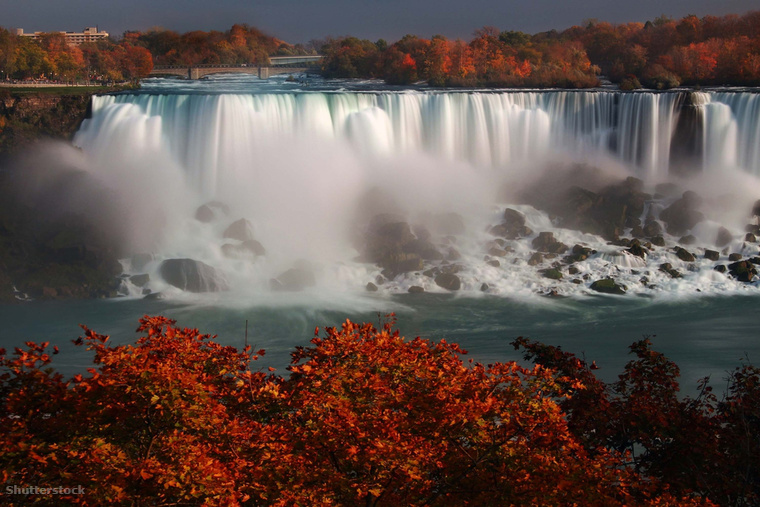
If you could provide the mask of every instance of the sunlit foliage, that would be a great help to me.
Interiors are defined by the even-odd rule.
[[[391,319],[379,328],[347,321],[339,328],[318,329],[310,346],[295,349],[288,377],[253,368],[262,352],[223,346],[194,329],[181,329],[164,317],[144,317],[138,330],[143,334],[134,345],[110,346],[107,337],[85,328],[78,343],[93,352],[95,366],[67,381],[49,367],[57,348],[30,342],[10,355],[0,353],[0,479],[4,486],[83,486],[86,494],[55,497],[66,504],[351,505],[748,505],[758,503],[760,370],[747,364],[730,375],[727,395],[719,402],[705,380],[696,399],[678,397],[678,368],[644,340],[631,346],[634,357],[616,383],[604,384],[593,373],[595,366],[557,348],[522,339],[514,342],[536,366],[525,367],[513,362],[482,365],[461,359],[467,353],[454,344],[401,337]],[[13,496],[18,504],[51,502],[44,494]]]

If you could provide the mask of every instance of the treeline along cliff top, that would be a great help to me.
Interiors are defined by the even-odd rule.
[[[487,27],[477,30],[471,41],[449,40],[440,34],[428,39],[409,34],[391,45],[382,39],[375,42],[351,37],[329,38],[304,44],[291,45],[247,25],[235,25],[226,31],[195,31],[182,34],[165,29],[152,29],[146,32],[126,32],[119,42],[109,39],[72,46],[61,33],[45,34],[37,40],[15,35],[0,28],[0,80],[107,81],[136,80],[148,76],[154,65],[267,64],[270,55],[323,54],[322,72],[327,77],[383,79],[390,84],[409,84],[422,81],[434,86],[472,86],[581,88],[597,86],[602,75],[625,89],[641,88],[666,89],[682,85],[721,85],[760,86],[760,10],[740,15],[706,16],[701,19],[693,15],[676,20],[664,16],[645,23],[613,24],[591,20],[561,32],[554,30],[533,35]]]

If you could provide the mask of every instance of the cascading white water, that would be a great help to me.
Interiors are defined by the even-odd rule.
[[[664,176],[668,171],[672,137],[679,111],[679,93],[556,92],[480,93],[409,93],[314,93],[246,95],[126,95],[95,97],[93,105],[94,123],[102,116],[108,116],[99,123],[120,122],[125,114],[132,116],[137,112],[115,114],[107,109],[114,104],[135,104],[150,118],[160,117],[166,147],[198,182],[213,193],[213,179],[219,177],[220,165],[228,166],[226,157],[265,147],[272,137],[307,134],[329,139],[351,139],[359,149],[394,154],[422,150],[443,158],[467,160],[481,166],[501,167],[517,159],[529,158],[546,151],[549,146],[580,151],[609,149],[623,161],[637,167],[642,176]],[[760,95],[749,93],[724,92],[720,93],[693,93],[699,114],[704,117],[705,163],[724,163],[717,154],[724,155],[748,172],[760,173]],[[78,143],[87,145],[95,127],[87,127],[78,136]]]
[[[760,94],[756,93],[723,92],[709,93],[710,105],[726,105],[731,110],[722,109],[721,114],[714,115],[716,126],[713,121],[707,120],[711,127],[722,130],[718,138],[720,144],[712,148],[714,152],[707,155],[716,158],[715,153],[725,153],[729,158],[728,163],[734,163],[745,170],[756,175],[760,175]]]
[[[613,156],[644,180],[660,181],[668,177],[684,93],[550,92],[389,92],[369,93],[323,92],[230,94],[128,94],[94,97],[92,118],[86,121],[74,141],[93,159],[93,165],[118,176],[109,180],[139,193],[141,185],[152,187],[149,206],[156,206],[163,187],[165,200],[154,214],[165,224],[160,239],[151,243],[131,238],[138,249],[155,251],[161,257],[189,256],[240,274],[246,284],[265,286],[270,278],[300,259],[329,263],[325,283],[340,288],[367,283],[378,269],[352,262],[357,253],[349,241],[358,207],[368,207],[367,200],[386,200],[382,211],[401,209],[410,216],[457,211],[480,230],[492,214],[498,188],[507,179],[535,172],[547,156]],[[760,101],[755,93],[701,93],[693,101],[698,120],[686,135],[701,141],[701,170],[717,172],[730,168],[760,175]],[[267,266],[225,259],[219,250],[222,225],[199,224],[191,219],[197,206],[214,198],[230,204],[233,215],[251,219],[257,238],[273,253]],[[464,254],[483,259],[475,244],[483,238],[475,236],[460,247]],[[155,226],[150,218],[135,228]],[[515,283],[510,277],[502,274],[503,284]],[[610,255],[598,261],[610,263]]]

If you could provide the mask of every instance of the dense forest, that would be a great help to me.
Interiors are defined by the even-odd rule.
[[[149,75],[154,65],[182,65],[268,63],[269,55],[290,55],[308,53],[302,45],[291,45],[263,33],[257,29],[246,25],[234,25],[229,31],[195,31],[182,34],[169,30],[153,29],[146,32],[126,32],[118,43],[110,39],[73,46],[66,43],[65,35],[58,33],[46,33],[38,40],[13,34],[7,30],[0,28],[0,79],[28,80],[111,82],[138,80]]]
[[[579,88],[597,86],[600,74],[625,89],[641,88],[665,89],[683,85],[760,85],[760,10],[741,15],[695,17],[691,15],[678,20],[662,17],[646,23],[613,24],[592,20],[561,32],[552,31],[531,35],[516,31],[501,31],[490,26],[477,31],[470,43],[449,40],[439,34],[427,40],[409,34],[390,46],[383,40],[375,42],[349,37],[329,40],[322,48],[325,75],[329,77],[375,77],[393,84],[406,84],[423,80],[434,86],[522,86]]]
[[[7,30],[0,28],[0,78],[11,80],[41,80],[67,83],[76,81],[107,82],[135,81],[147,76],[153,68],[153,60],[150,52],[143,47],[135,46],[127,38],[119,43],[108,40],[82,44],[78,46],[68,45],[64,35],[60,33],[47,33],[42,35],[39,40],[13,34]]]
[[[583,88],[597,86],[601,75],[625,89],[641,88],[666,89],[683,85],[760,85],[760,10],[741,15],[696,17],[692,15],[676,20],[664,16],[646,23],[613,24],[592,20],[561,32],[553,30],[532,35],[517,31],[500,31],[492,26],[477,30],[470,41],[450,40],[440,34],[428,39],[409,34],[391,45],[382,39],[375,42],[351,37],[330,38],[305,44],[291,45],[246,25],[235,25],[226,31],[193,31],[182,34],[158,28],[143,32],[126,32],[118,43],[112,39],[70,47],[61,33],[45,33],[38,42],[0,28],[0,79],[44,79],[58,81],[114,81],[137,80],[148,75],[154,65],[265,64],[272,55],[324,54],[323,73],[326,77],[383,79],[390,84],[425,82],[433,86],[483,86]]]

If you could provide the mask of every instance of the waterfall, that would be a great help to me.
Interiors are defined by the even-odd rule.
[[[145,142],[164,142],[169,152],[186,170],[194,184],[207,189],[211,193],[233,159],[255,159],[254,153],[278,137],[306,134],[321,139],[346,139],[363,152],[394,154],[421,151],[450,160],[465,160],[475,165],[505,171],[510,163],[560,149],[575,152],[608,152],[630,166],[641,177],[667,176],[671,163],[671,154],[680,148],[672,145],[685,93],[639,93],[552,91],[548,92],[456,93],[326,93],[186,95],[127,94],[94,98],[92,127],[85,125],[76,142],[85,148],[89,142],[88,130],[131,120],[139,111],[134,108],[117,113],[113,110],[132,104],[150,119],[160,118],[162,137],[145,138]],[[718,169],[727,165],[738,166],[749,173],[760,174],[760,95],[749,93],[692,93],[700,122],[695,122],[677,143],[694,142],[702,145],[701,164],[704,169]]]
[[[473,230],[482,231],[494,222],[493,207],[505,182],[544,170],[546,160],[561,161],[598,157],[602,161],[614,161],[633,175],[652,183],[668,180],[670,175],[721,174],[731,171],[760,176],[760,94],[742,92],[497,91],[428,91],[320,92],[300,91],[208,94],[192,93],[131,93],[93,97],[92,117],[84,122],[74,141],[92,160],[100,177],[134,197],[133,206],[145,210],[132,219],[135,250],[157,253],[162,258],[189,257],[241,276],[228,276],[232,285],[266,286],[271,277],[306,258],[321,265],[327,285],[337,288],[362,286],[379,272],[376,267],[355,262],[358,253],[352,240],[359,214],[366,218],[376,211],[398,212],[430,222],[437,213],[458,212]],[[250,218],[256,237],[272,255],[265,266],[225,255],[241,245],[222,245],[223,224],[200,224],[192,219],[197,206],[218,199],[231,207],[230,219]],[[475,267],[483,261],[484,234],[476,233],[456,246],[470,265],[470,288],[476,291],[485,276],[491,287],[537,286],[534,275]],[[612,269],[628,258],[617,252],[605,252],[595,261],[600,269]],[[542,214],[530,228],[552,229],[551,221]],[[160,226],[166,231],[145,240],[141,231]],[[591,241],[587,234],[567,241]]]
[[[716,122],[710,122],[712,128],[721,130],[719,145],[714,147],[715,152],[709,154],[712,158],[722,151],[729,159],[729,163],[734,163],[745,170],[756,175],[760,175],[760,94],[756,93],[726,92],[717,92],[709,94],[712,105],[729,106],[721,108],[723,113],[714,115]]]

